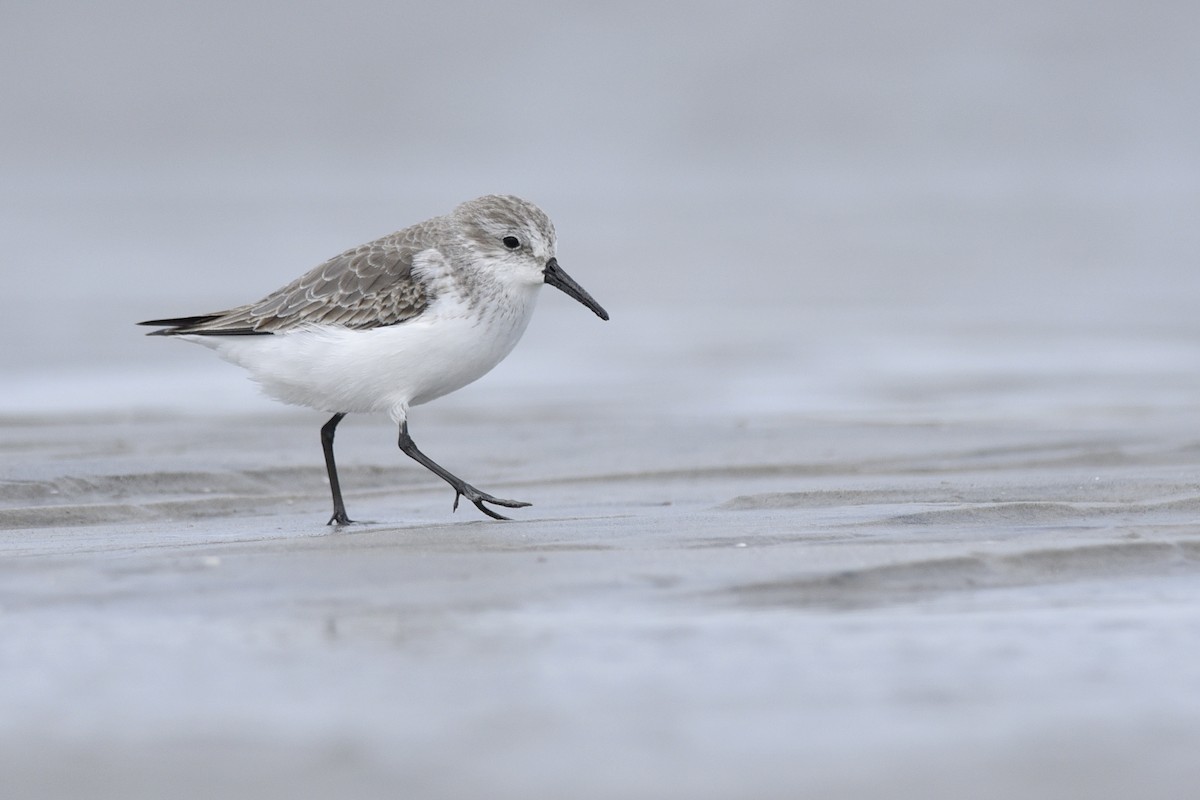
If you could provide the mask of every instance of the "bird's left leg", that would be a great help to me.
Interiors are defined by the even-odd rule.
[[[348,517],[343,500],[334,457],[333,446],[336,427],[346,414],[337,412],[321,429],[321,440],[327,468],[327,473],[333,501],[333,514],[327,524],[340,526],[353,523]]]

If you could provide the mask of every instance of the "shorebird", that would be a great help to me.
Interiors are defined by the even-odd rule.
[[[461,480],[420,451],[408,432],[408,408],[442,397],[482,377],[510,353],[528,325],[542,284],[553,285],[607,321],[608,314],[557,262],[555,229],[546,214],[533,204],[516,196],[490,195],[465,202],[450,212],[359,246],[334,257],[258,301],[216,313],[145,321],[137,324],[160,327],[149,335],[174,336],[207,346],[224,359],[245,368],[269,396],[286,403],[310,407],[333,415],[321,429],[321,440],[334,508],[328,524],[349,525],[334,458],[334,436],[337,425],[348,413],[385,412],[399,427],[399,449],[449,484],[455,490],[454,511],[463,496],[489,517],[507,519],[485,504],[514,508],[529,506],[524,502],[497,498]]]

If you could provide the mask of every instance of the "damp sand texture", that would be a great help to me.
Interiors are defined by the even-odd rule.
[[[625,421],[626,440],[580,432],[585,419],[509,419],[498,433],[487,419],[450,410],[433,416],[429,430],[451,463],[469,463],[481,482],[535,501],[507,524],[449,512],[452,491],[384,445],[386,420],[348,420],[342,441],[354,505],[377,522],[336,530],[324,525],[327,500],[309,413],[225,419],[23,421],[2,427],[5,451],[22,453],[29,478],[2,483],[3,762],[8,783],[36,796],[285,796],[338,792],[418,796],[791,797],[798,791],[841,796],[1009,796],[1058,790],[1100,797],[1165,796],[1200,776],[1192,754],[1200,744],[1200,670],[1194,659],[1200,591],[1195,452],[1163,436],[974,423],[886,425],[779,418],[738,424]]]

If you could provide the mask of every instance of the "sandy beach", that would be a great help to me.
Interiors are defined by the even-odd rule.
[[[479,484],[535,503],[510,523],[491,522],[466,508],[451,516],[449,490],[392,451],[386,420],[348,421],[341,441],[350,508],[373,522],[340,531],[324,527],[328,504],[312,415],[297,411],[249,415],[6,419],[2,448],[28,476],[3,482],[3,748],[6,781],[18,796],[378,796],[787,797],[810,793],[826,796],[1172,796],[1200,777],[1200,669],[1195,663],[1200,595],[1200,477],[1196,441],[1176,436],[1192,413],[1113,428],[972,422],[911,424],[777,416],[738,420],[576,414],[558,405],[556,414],[429,409],[426,435],[447,463],[466,464]]]
[[[1178,798],[1193,795],[1200,772],[1200,139],[1196,6],[1019,2],[984,10],[953,4],[694,4],[686,14],[645,4],[621,14],[532,3],[407,6],[354,1],[325,9],[214,3],[161,7],[122,1],[59,15],[52,4],[14,4],[0,26],[0,171],[0,795],[6,798],[618,798],[700,800],[755,798]],[[606,324],[558,292],[546,291],[523,342],[491,375],[410,415],[411,433],[426,454],[483,490],[532,503],[504,523],[486,519],[400,452],[387,419],[349,416],[338,430],[338,461],[353,527],[334,530],[317,432],[326,416],[264,400],[240,371],[195,345],[144,336],[137,320],[207,312],[255,300],[332,255],[491,191],[526,195],[554,218],[562,264],[613,316]]]

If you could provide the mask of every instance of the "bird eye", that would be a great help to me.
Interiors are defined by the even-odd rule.
[[[520,240],[514,236],[504,236],[502,242],[509,250],[515,250],[521,246]]]

